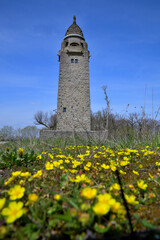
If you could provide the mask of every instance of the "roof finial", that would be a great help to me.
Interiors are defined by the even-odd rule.
[[[73,23],[76,24],[76,16],[73,16]]]

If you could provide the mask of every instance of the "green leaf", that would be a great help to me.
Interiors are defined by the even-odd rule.
[[[47,214],[51,214],[57,211],[57,206],[56,205],[48,209]]]
[[[148,220],[143,219],[142,222],[142,224],[146,227],[150,229],[158,228],[158,226],[156,226],[147,221]]]
[[[68,221],[72,221],[70,220],[72,219],[70,215],[67,216],[67,215],[56,214],[52,216],[53,218],[57,219],[68,222]]]
[[[34,240],[38,239],[40,237],[40,233],[41,229],[37,229],[37,226],[33,223],[29,223],[28,225],[27,223],[25,227],[23,227],[23,231],[25,235],[26,237],[27,235],[27,239]]]
[[[53,227],[57,226],[56,225],[59,221],[59,219],[54,219],[49,221],[49,226]]]
[[[111,227],[107,226],[106,227],[102,225],[96,223],[94,226],[94,230],[99,233],[106,233],[110,228]]]
[[[69,202],[75,209],[79,210],[79,209],[78,205],[74,202],[74,199],[70,198],[65,198],[65,201]]]
[[[137,220],[137,221],[143,225],[144,226],[150,229],[156,229],[159,227],[152,224],[145,219],[141,220],[139,216],[137,214],[133,214],[133,215]]]

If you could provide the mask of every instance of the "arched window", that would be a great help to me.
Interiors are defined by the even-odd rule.
[[[78,46],[79,44],[75,42],[74,42],[69,45],[71,46]]]

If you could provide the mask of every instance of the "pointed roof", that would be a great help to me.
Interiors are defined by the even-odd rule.
[[[72,35],[77,36],[84,38],[83,33],[81,29],[76,23],[76,16],[74,16],[73,19],[73,23],[67,30],[65,36],[65,38],[71,36],[69,35],[74,36]]]

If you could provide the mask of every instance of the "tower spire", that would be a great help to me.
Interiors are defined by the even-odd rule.
[[[73,16],[73,23],[76,24],[76,16]]]

